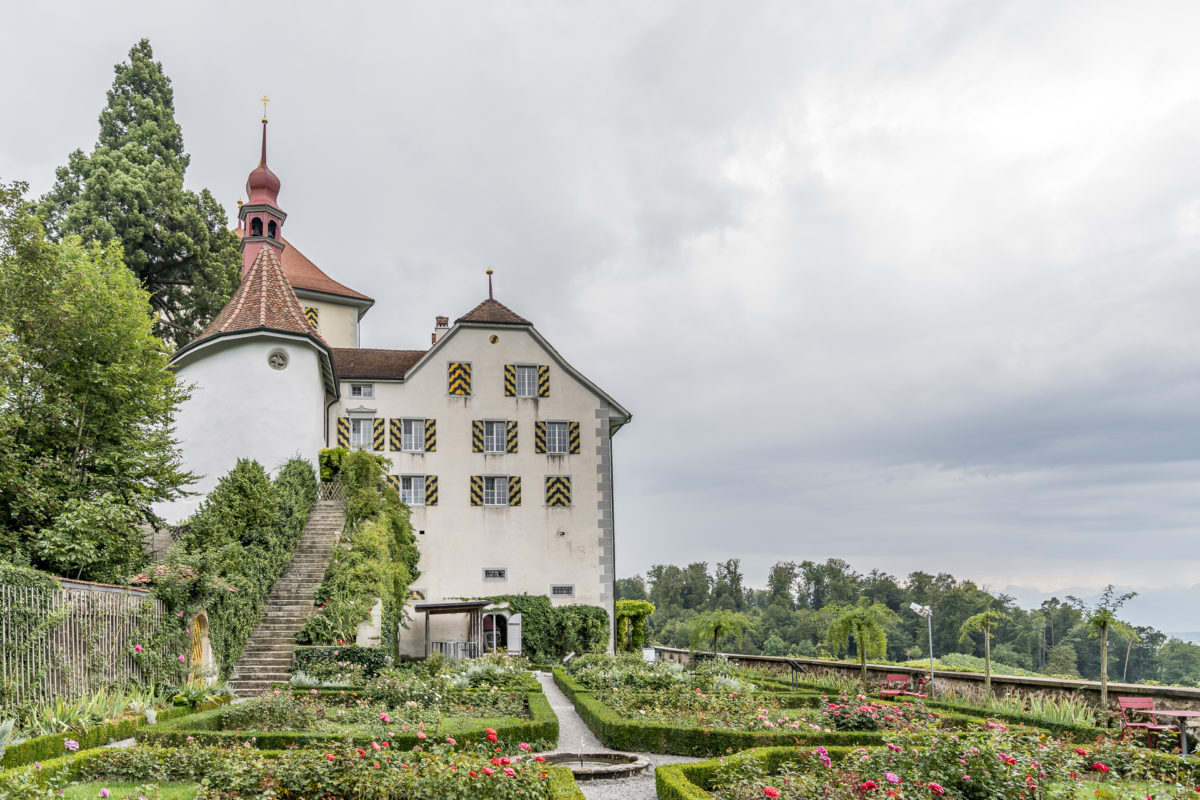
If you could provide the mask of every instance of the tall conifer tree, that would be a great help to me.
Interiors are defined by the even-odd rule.
[[[99,119],[100,135],[91,155],[78,150],[70,155],[67,165],[58,169],[56,184],[37,206],[51,236],[57,238],[76,233],[85,240],[121,242],[126,264],[139,278],[159,316],[158,333],[182,345],[200,332],[229,298],[238,281],[240,260],[237,236],[228,230],[226,212],[207,189],[197,193],[183,189],[184,174],[190,159],[184,151],[181,128],[174,118],[172,83],[154,59],[150,43],[143,39],[129,51],[129,61],[115,66],[115,79]]]

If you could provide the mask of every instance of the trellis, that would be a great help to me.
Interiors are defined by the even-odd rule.
[[[133,655],[133,645],[149,641],[164,614],[163,603],[145,591],[73,584],[58,590],[0,585],[0,705],[9,706],[55,698],[75,698],[105,687],[141,680],[141,670]]]

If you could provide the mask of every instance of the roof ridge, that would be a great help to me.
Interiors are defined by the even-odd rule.
[[[512,325],[528,325],[532,327],[532,323],[492,297],[489,297],[481,302],[473,309],[457,319],[455,323],[468,322],[473,322]]]

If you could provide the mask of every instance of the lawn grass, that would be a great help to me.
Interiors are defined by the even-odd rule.
[[[153,787],[157,789],[162,800],[194,800],[198,793],[200,787],[193,783],[182,783],[176,782],[156,784],[142,784],[130,782],[105,782],[101,781],[75,784],[65,788],[64,800],[94,800],[101,797],[101,789],[108,789],[110,800],[133,800],[147,795],[147,790]]]

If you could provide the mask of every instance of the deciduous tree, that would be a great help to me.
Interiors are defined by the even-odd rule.
[[[856,605],[831,607],[830,611],[834,616],[834,620],[828,631],[828,638],[836,651],[845,648],[852,636],[856,642],[860,663],[862,684],[867,685],[867,671],[866,662],[868,657],[881,658],[887,654],[887,628],[899,621],[898,615],[880,603],[871,604],[863,597]]]
[[[177,497],[192,479],[181,467],[171,428],[172,413],[186,393],[168,369],[163,344],[153,333],[154,319],[146,294],[122,261],[120,244],[85,244],[72,235],[57,243],[46,240],[40,221],[28,212],[21,184],[0,187],[0,553],[70,577],[112,582],[125,576],[143,561],[137,522],[151,518],[151,504]]]

